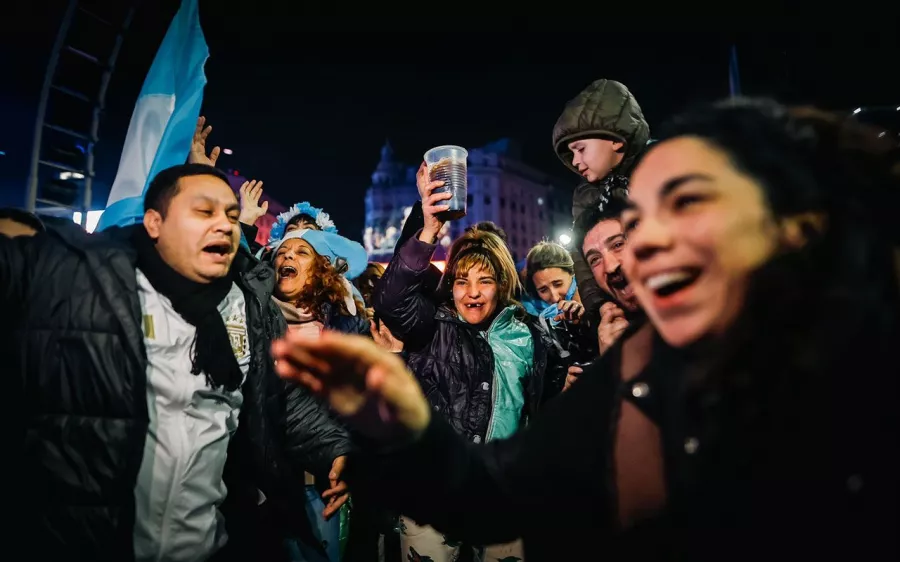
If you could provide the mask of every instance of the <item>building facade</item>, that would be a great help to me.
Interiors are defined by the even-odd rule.
[[[502,139],[482,147],[469,150],[467,169],[468,196],[466,217],[449,222],[442,233],[435,261],[444,260],[451,241],[461,235],[466,227],[482,221],[492,221],[505,230],[513,257],[518,260],[524,258],[531,247],[542,239],[567,240],[571,227],[571,191],[559,187],[562,183],[524,163],[518,146],[510,139]],[[366,216],[364,243],[372,261],[388,262],[412,205],[419,199],[414,177],[419,165],[411,166],[395,160],[390,144],[382,147],[381,156],[365,198]]]

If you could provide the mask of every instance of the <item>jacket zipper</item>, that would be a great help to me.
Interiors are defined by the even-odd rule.
[[[492,373],[491,390],[491,411],[487,430],[485,436],[484,442],[487,442],[492,434],[495,416],[494,418],[496,403],[497,372],[494,356],[493,350],[491,347],[492,355],[492,362],[491,369]],[[506,310],[504,310],[493,320],[487,331],[482,334],[484,338],[491,348],[489,336],[488,335],[493,329],[500,316],[506,312]]]

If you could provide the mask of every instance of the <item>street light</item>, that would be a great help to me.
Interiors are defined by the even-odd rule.
[[[571,242],[572,240],[570,235],[566,233],[564,233],[559,235],[558,239],[560,244],[564,246],[568,246]]]

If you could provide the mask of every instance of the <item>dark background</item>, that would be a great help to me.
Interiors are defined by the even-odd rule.
[[[409,31],[420,26],[395,19],[348,24],[344,20],[304,14],[294,2],[230,2],[201,0],[201,18],[210,51],[203,112],[214,126],[212,141],[235,152],[220,159],[220,167],[239,169],[242,175],[264,180],[271,195],[286,204],[306,199],[326,209],[345,233],[358,237],[363,225],[363,197],[383,143],[389,138],[398,158],[414,165],[428,147],[449,143],[475,147],[505,136],[521,141],[526,162],[573,183],[577,181],[556,159],[551,147],[551,130],[564,104],[593,80],[603,77],[621,80],[635,93],[652,127],[685,106],[728,96],[728,50],[736,44],[744,94],[773,96],[791,103],[811,103],[847,112],[858,106],[900,105],[896,74],[900,39],[879,33],[816,35],[793,33],[756,35],[687,33],[658,34],[546,33],[498,29],[490,32],[443,34]],[[46,64],[66,2],[59,0],[28,4],[8,22],[15,23],[0,42],[0,152],[0,204],[23,206],[36,107]],[[179,1],[144,1],[125,40],[109,90],[96,153],[98,188],[112,183],[136,96]]]

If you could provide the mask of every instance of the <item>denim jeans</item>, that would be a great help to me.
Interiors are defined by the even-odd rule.
[[[312,525],[313,534],[327,553],[327,558],[318,551],[298,540],[290,540],[288,546],[292,562],[339,562],[340,556],[340,518],[337,513],[326,522],[321,515],[326,506],[315,487],[309,484],[306,488],[306,499],[305,508],[308,518]]]

